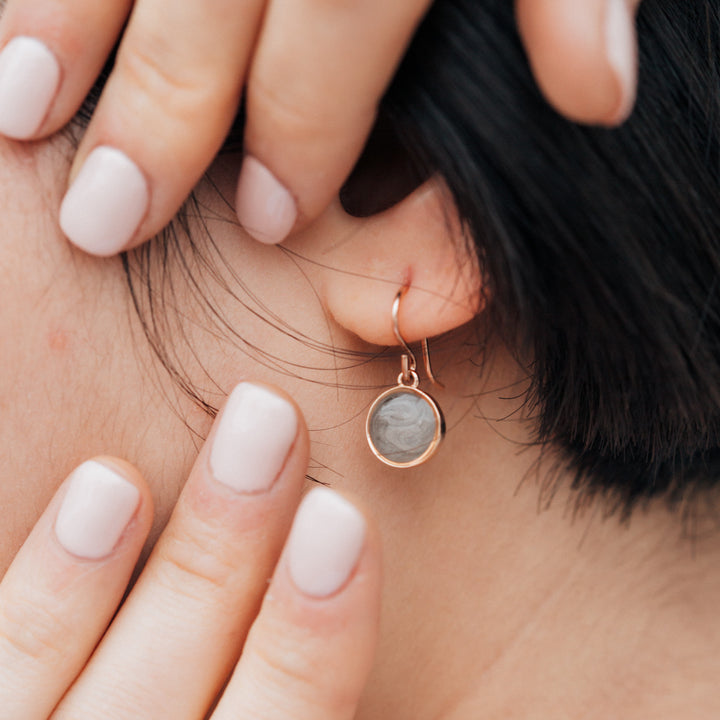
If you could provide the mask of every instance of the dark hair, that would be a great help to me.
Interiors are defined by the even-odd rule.
[[[627,514],[637,501],[664,495],[672,506],[685,501],[698,490],[714,487],[720,475],[720,5],[716,0],[647,0],[639,16],[641,78],[638,105],[630,121],[619,130],[580,127],[563,119],[546,104],[536,88],[516,30],[511,3],[504,0],[440,0],[433,5],[383,103],[383,113],[424,173],[439,173],[445,180],[481,258],[494,326],[511,346],[532,357],[530,402],[537,412],[537,440],[560,448],[585,498],[601,493]]]
[[[683,504],[699,490],[714,488],[720,469],[720,117],[720,0],[646,0],[639,16],[641,78],[638,105],[631,119],[619,130],[579,127],[558,116],[538,93],[518,36],[509,0],[435,0],[383,102],[377,136],[401,146],[417,178],[439,172],[449,187],[461,217],[475,241],[485,281],[493,327],[521,357],[532,357],[529,401],[537,417],[537,441],[561,451],[562,469],[571,468],[582,499],[601,494],[626,515],[638,502],[663,495],[671,505]],[[362,195],[372,168],[373,143],[342,194],[347,206]],[[172,364],[152,323],[146,322],[151,339],[167,366]],[[127,274],[137,302],[137,276]],[[228,144],[240,136],[241,118]]]

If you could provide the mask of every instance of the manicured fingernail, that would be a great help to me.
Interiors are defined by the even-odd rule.
[[[149,201],[149,190],[145,177],[136,165],[121,151],[102,145],[90,153],[63,201],[60,213],[60,227],[73,244],[93,255],[108,256],[118,253],[125,248],[134,235],[147,210]]]
[[[288,565],[291,577],[297,588],[304,593],[313,597],[327,597],[337,592],[347,581],[357,564],[365,540],[366,524],[363,516],[353,505],[336,493],[326,488],[315,488],[305,497],[298,509],[288,541]]]
[[[236,212],[241,225],[253,237],[264,244],[276,244],[282,242],[292,230],[297,218],[297,210],[295,202],[291,194],[264,165],[251,156],[246,156],[243,162],[238,183],[236,202]]]
[[[605,21],[605,36],[608,61],[616,76],[621,95],[619,106],[611,119],[613,123],[621,122],[627,118],[634,104],[637,85],[637,56],[634,18],[627,0],[607,0],[607,5]]]
[[[288,453],[297,435],[298,421],[294,407],[284,399],[261,387],[248,383],[242,383],[235,388],[229,397],[224,409],[214,438],[209,461],[212,475],[221,483],[239,492],[261,492],[269,489],[284,466]]]
[[[40,127],[56,94],[60,80],[60,66],[54,54],[39,40],[29,37],[18,36],[11,40],[0,53],[0,133],[14,139],[26,139],[32,137]]]
[[[55,522],[55,534],[61,545],[71,554],[88,559],[100,559],[110,554],[118,542],[139,504],[140,496],[138,489],[124,478],[101,463],[89,460],[77,468],[71,476],[68,488]]]

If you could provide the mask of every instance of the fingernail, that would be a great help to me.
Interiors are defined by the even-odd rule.
[[[634,18],[627,0],[607,0],[607,5],[605,23],[605,36],[608,61],[616,76],[621,95],[619,106],[611,119],[613,123],[621,122],[627,118],[634,104],[637,85],[637,57]]]
[[[315,488],[305,497],[298,509],[288,541],[288,565],[292,580],[300,591],[313,597],[327,597],[337,592],[347,581],[358,561],[365,540],[366,524],[363,516],[353,505],[336,493],[326,488]]]
[[[250,493],[266,491],[271,487],[284,465],[288,454],[297,434],[298,422],[294,407],[287,401],[263,388],[249,383],[242,383],[233,390],[223,410],[210,453],[210,469],[216,480],[238,492]]]
[[[139,504],[140,494],[137,488],[121,476],[98,462],[88,461],[78,467],[71,476],[68,488],[55,522],[55,534],[61,545],[71,554],[88,559],[100,559],[110,554],[118,542]]]
[[[247,155],[243,162],[238,183],[236,202],[236,212],[242,227],[255,239],[266,244],[276,244],[282,242],[292,230],[297,218],[297,210],[294,199],[289,192],[266,167],[253,157]]]
[[[0,53],[0,133],[8,137],[21,140],[32,137],[41,125],[46,116],[57,91],[60,79],[60,66],[54,54],[39,40],[29,37],[18,36],[11,40]]]
[[[90,153],[62,203],[60,214],[60,226],[71,242],[88,253],[99,256],[110,256],[124,249],[135,234],[139,225],[147,211],[149,200],[149,191],[145,177],[136,165],[122,151],[102,145]]]

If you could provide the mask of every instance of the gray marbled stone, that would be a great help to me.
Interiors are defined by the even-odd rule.
[[[369,423],[369,433],[373,444],[380,454],[395,463],[408,463],[420,457],[432,443],[437,429],[437,419],[430,404],[421,396],[411,391],[398,389],[396,393],[390,395],[375,408]]]

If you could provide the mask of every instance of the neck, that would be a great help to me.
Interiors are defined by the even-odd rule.
[[[720,617],[716,611],[720,600],[720,545],[715,533],[687,538],[681,521],[660,504],[637,510],[628,525],[604,516],[600,502],[574,517],[575,494],[561,482],[548,508],[540,505],[537,479],[543,478],[538,449],[520,451],[516,441],[483,419],[450,437],[453,458],[467,448],[450,473],[432,476],[421,489],[398,481],[380,505],[386,529],[387,593],[380,658],[361,717],[489,719],[553,717],[612,718],[706,718],[720,715],[717,682]]]
[[[449,431],[442,450],[427,464],[412,471],[389,471],[372,457],[364,442],[364,413],[380,387],[392,383],[398,372],[397,358],[358,365],[340,362],[326,348],[369,349],[329,320],[306,282],[297,283],[297,265],[274,250],[240,245],[233,235],[223,249],[238,267],[273,268],[276,288],[287,288],[287,295],[256,294],[304,336],[326,343],[324,350],[303,342],[288,349],[285,333],[248,319],[247,307],[225,308],[233,326],[243,328],[243,338],[270,352],[273,358],[292,358],[294,371],[281,376],[264,362],[247,362],[239,369],[236,352],[223,349],[203,359],[212,377],[229,389],[241,374],[280,384],[296,398],[307,417],[313,443],[313,477],[359,497],[375,516],[382,531],[386,572],[382,634],[377,660],[358,718],[391,717],[398,720],[561,717],[635,718],[664,717],[702,718],[720,713],[715,686],[717,670],[714,654],[720,640],[720,576],[717,572],[720,544],[714,534],[691,542],[683,534],[683,524],[658,504],[636,512],[629,525],[604,517],[600,502],[573,518],[574,494],[561,476],[549,508],[539,502],[540,487],[547,474],[541,449],[532,445],[532,421],[519,413],[524,375],[507,353],[485,349],[486,360],[481,378],[474,364],[458,360],[459,341],[433,347],[435,368],[448,390],[434,393],[446,413]],[[689,686],[697,694],[690,710],[686,699]],[[221,228],[213,236],[222,243]]]
[[[545,477],[540,449],[529,443],[531,422],[516,410],[523,377],[509,357],[493,352],[481,379],[471,361],[458,362],[457,347],[434,349],[434,366],[449,390],[435,393],[447,416],[449,431],[444,446],[429,463],[412,471],[387,471],[364,446],[364,412],[381,387],[397,378],[397,360],[345,363],[326,348],[369,349],[331,322],[295,263],[276,250],[240,242],[228,224],[218,224],[214,237],[245,282],[246,299],[216,294],[218,311],[248,344],[226,342],[227,327],[211,327],[206,307],[190,296],[185,308],[167,304],[170,320],[164,340],[184,362],[191,383],[216,405],[238,380],[249,377],[279,384],[296,397],[306,415],[313,442],[312,476],[359,497],[375,516],[383,536],[386,571],[382,635],[376,663],[358,718],[403,720],[564,717],[634,718],[664,717],[688,720],[720,716],[716,686],[720,624],[720,544],[715,533],[687,540],[680,522],[657,504],[636,513],[628,526],[604,517],[599,503],[573,519],[573,495],[561,478],[550,507],[540,506],[538,481]],[[170,512],[198,443],[186,424],[202,436],[210,423],[169,381],[148,350],[132,312],[127,323],[107,322],[127,299],[125,280],[118,267],[77,257],[59,274],[60,255],[68,252],[59,237],[47,237],[48,247],[38,254],[39,269],[27,278],[25,242],[5,248],[6,281],[22,278],[22,307],[57,307],[56,316],[20,330],[5,320],[5,337],[23,337],[27,347],[6,345],[6,367],[24,367],[4,388],[7,416],[2,430],[28,452],[7,459],[2,487],[4,505],[16,507],[15,527],[6,532],[2,560],[7,563],[68,467],[95,452],[111,452],[135,462],[154,484],[159,529]],[[18,480],[29,466],[40,479],[31,503]],[[283,326],[257,320],[255,310],[281,318],[298,332],[294,341]],[[18,214],[18,228],[47,211],[38,198],[36,211]],[[272,294],[257,284],[273,268]],[[188,322],[174,335],[176,316]],[[37,194],[14,189],[20,197],[36,198]],[[252,357],[252,348],[262,348],[268,355]],[[178,341],[186,337],[198,356]]]

